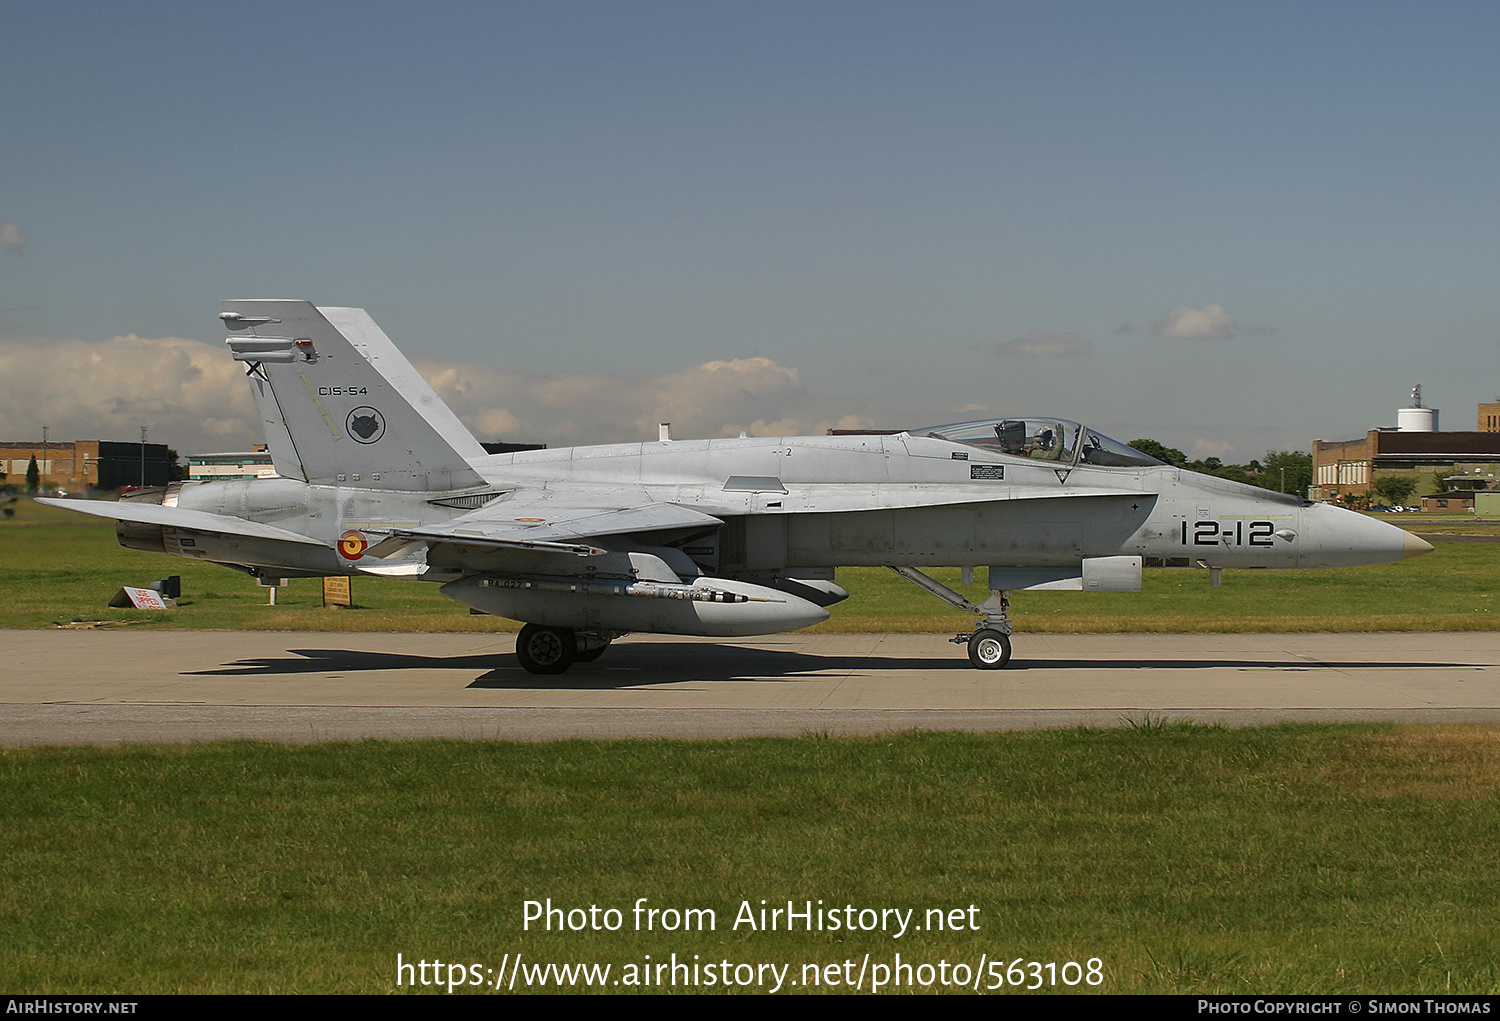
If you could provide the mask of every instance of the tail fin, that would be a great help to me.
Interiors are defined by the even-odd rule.
[[[362,308],[317,308],[307,301],[237,300],[223,302],[222,318],[231,333],[227,342],[236,360],[249,364],[248,376],[276,469],[283,476],[355,488],[413,491],[444,491],[482,485],[484,480],[470,467],[469,459],[484,456],[484,450]]]

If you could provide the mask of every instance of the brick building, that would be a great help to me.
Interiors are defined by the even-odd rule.
[[[1345,496],[1364,496],[1370,494],[1379,473],[1399,473],[1417,476],[1419,483],[1418,497],[1442,491],[1444,478],[1457,473],[1492,473],[1500,464],[1500,404],[1479,405],[1478,432],[1400,431],[1396,429],[1371,429],[1363,439],[1340,441],[1313,441],[1313,484],[1308,495],[1315,500],[1327,500]],[[1496,423],[1494,428],[1484,428],[1488,417]]]
[[[32,457],[36,458],[41,483],[45,487],[56,487],[72,493],[83,493],[90,489],[116,489],[122,486],[147,485],[164,485],[172,480],[175,466],[165,445],[96,440],[90,441],[0,442],[0,473],[4,473],[6,485],[25,486],[28,465]]]

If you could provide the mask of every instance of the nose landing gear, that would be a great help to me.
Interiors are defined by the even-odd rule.
[[[1010,662],[1012,649],[1011,638],[1012,627],[1008,617],[1008,591],[992,590],[990,596],[983,604],[974,604],[962,595],[919,571],[909,567],[892,567],[891,569],[951,605],[972,612],[981,617],[972,633],[955,635],[951,640],[954,644],[967,644],[969,660],[975,668],[988,670],[1004,668]]]

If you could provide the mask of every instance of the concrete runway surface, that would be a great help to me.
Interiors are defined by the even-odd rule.
[[[644,635],[622,638],[597,661],[554,678],[530,676],[516,664],[511,634],[51,631],[0,631],[0,746],[143,743],[249,739],[296,743],[369,738],[412,739],[721,738],[815,733],[866,734],[915,729],[985,731],[1138,724],[1159,719],[1245,726],[1287,721],[1374,720],[1452,722],[1500,722],[1500,633],[1160,635],[1017,635],[1015,660],[1005,671],[972,670],[963,649],[939,634],[792,634],[732,642]]]

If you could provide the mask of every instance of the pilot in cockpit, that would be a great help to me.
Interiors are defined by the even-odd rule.
[[[1030,452],[1031,457],[1041,459],[1059,459],[1062,450],[1054,444],[1054,431],[1049,428],[1044,428],[1038,432],[1035,443]]]

